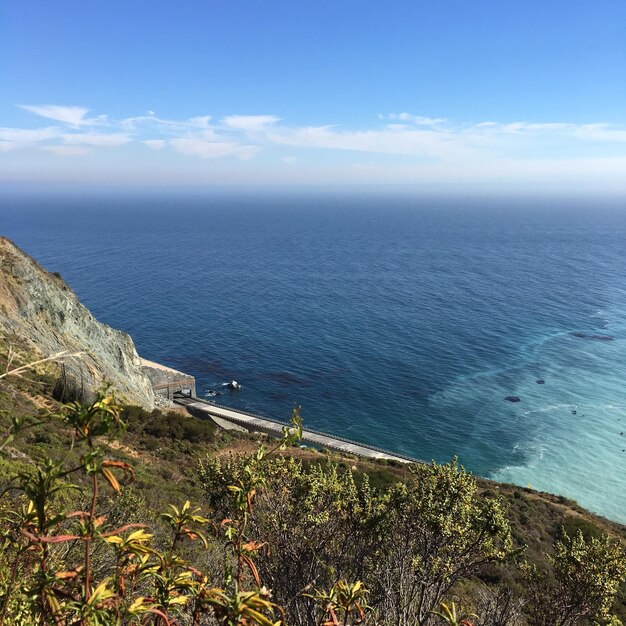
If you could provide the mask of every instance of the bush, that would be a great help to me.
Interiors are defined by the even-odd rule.
[[[129,432],[146,435],[161,439],[169,439],[187,441],[194,443],[203,443],[210,444],[216,441],[216,428],[211,421],[175,412],[163,413],[157,410],[150,412],[144,410],[139,407],[126,407],[123,412],[123,418],[128,424]]]

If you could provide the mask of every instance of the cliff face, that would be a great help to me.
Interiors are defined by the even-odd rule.
[[[92,399],[96,390],[106,381],[127,401],[151,409],[154,405],[154,396],[151,384],[141,367],[137,352],[130,336],[97,321],[60,276],[47,271],[9,240],[0,236],[0,332],[9,344],[12,336],[17,336],[31,344],[36,351],[47,357],[65,350],[86,352],[84,356],[64,360],[60,366],[56,395],[65,400],[79,399],[88,402]]]

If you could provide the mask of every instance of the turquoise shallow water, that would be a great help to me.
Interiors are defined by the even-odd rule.
[[[602,514],[626,523],[626,294],[626,208],[618,201],[583,200],[402,198],[380,195],[227,195],[200,196],[1,196],[0,229],[54,272],[59,270],[99,319],[132,333],[141,354],[196,375],[200,392],[229,405],[286,419],[295,400],[302,404],[305,421],[314,427],[425,459],[449,460],[455,453],[466,467],[481,475],[561,493]],[[222,383],[235,377],[244,387],[237,394],[223,391]],[[519,396],[519,403],[506,402],[505,396]]]
[[[513,445],[511,462],[489,473],[490,478],[567,495],[578,500],[587,507],[614,519],[624,521],[624,480],[626,437],[626,394],[624,390],[624,362],[626,344],[623,338],[606,341],[577,338],[568,333],[554,333],[523,347],[516,362],[508,368],[482,372],[455,380],[445,390],[430,398],[440,411],[455,412],[459,406],[473,401],[476,407],[475,447],[489,448],[494,444],[483,436],[496,413],[500,412],[503,418],[514,423],[527,434]],[[602,333],[622,338],[626,327],[622,312],[603,313],[604,327]],[[523,400],[503,410],[500,400],[510,389]],[[541,379],[546,380],[542,386],[536,383]],[[511,385],[511,375],[518,381]],[[521,454],[521,459],[516,462],[513,458]]]

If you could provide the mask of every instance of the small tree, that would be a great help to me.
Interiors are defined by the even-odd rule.
[[[262,584],[258,577],[245,589],[240,575],[236,583],[222,588],[181,556],[183,542],[209,543],[201,530],[209,521],[187,502],[181,507],[172,506],[161,518],[171,537],[154,546],[154,535],[141,523],[112,524],[113,517],[102,510],[102,496],[105,489],[115,496],[120,496],[122,478],[131,479],[134,471],[127,463],[109,458],[106,441],[124,431],[120,407],[113,395],[105,391],[90,406],[72,402],[48,418],[61,421],[71,430],[73,454],[56,462],[48,458],[24,470],[0,495],[0,624],[96,626],[147,625],[162,626],[177,623],[179,618],[194,626],[218,622],[232,626],[273,626],[275,606],[260,589]],[[245,563],[255,572],[250,546],[242,543],[246,524],[238,526],[231,520],[237,538],[230,543],[240,570]],[[67,511],[68,490],[78,490],[80,500],[86,503],[85,510]],[[12,429],[4,434],[4,441],[14,438],[23,428],[23,422],[14,420]],[[247,492],[247,507],[251,504],[253,493]],[[256,458],[262,458],[265,452],[260,450]],[[289,429],[284,440],[294,434]]]
[[[455,584],[479,573],[483,565],[504,560],[513,553],[510,527],[500,498],[478,498],[476,479],[457,464],[456,458],[449,464],[418,465],[413,468],[414,479],[407,485],[398,486],[392,495],[389,511],[386,553],[378,573],[380,603],[378,607],[388,622],[402,626],[424,625],[433,620],[436,610]]]
[[[534,567],[527,565],[526,571],[529,582],[529,602],[531,621],[538,626],[570,626],[589,620],[595,620],[599,622],[609,622],[613,619],[610,610],[620,585],[626,578],[626,556],[620,544],[607,537],[585,539],[580,529],[572,538],[564,532],[563,538],[555,542],[553,554],[549,558],[553,571],[553,578]]]
[[[345,587],[337,586],[340,581],[361,581],[372,569],[372,562],[376,559],[383,521],[387,514],[386,499],[373,492],[366,477],[358,485],[352,472],[333,463],[315,464],[309,467],[292,458],[277,458],[266,464],[264,472],[264,487],[256,492],[253,511],[248,520],[250,539],[264,544],[264,548],[258,551],[256,561],[260,576],[271,589],[277,602],[285,607],[288,624],[305,626],[321,620],[319,601],[310,592],[313,588],[340,591]],[[209,501],[228,519],[237,515],[237,491],[229,498],[223,497],[227,485],[241,481],[249,462],[246,458],[225,460],[208,459],[202,464],[201,475]]]

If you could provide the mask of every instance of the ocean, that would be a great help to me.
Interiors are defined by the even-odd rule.
[[[223,404],[287,420],[295,402],[308,426],[423,459],[447,462],[455,455],[466,468],[481,476],[561,494],[602,515],[626,523],[626,205],[618,200],[598,199],[413,196],[408,194],[342,192],[238,193],[234,190],[208,194],[6,194],[0,197],[0,230],[51,271],[59,271],[98,319],[131,334],[141,355],[197,376],[199,394]],[[243,387],[235,393],[222,384],[235,378]]]

